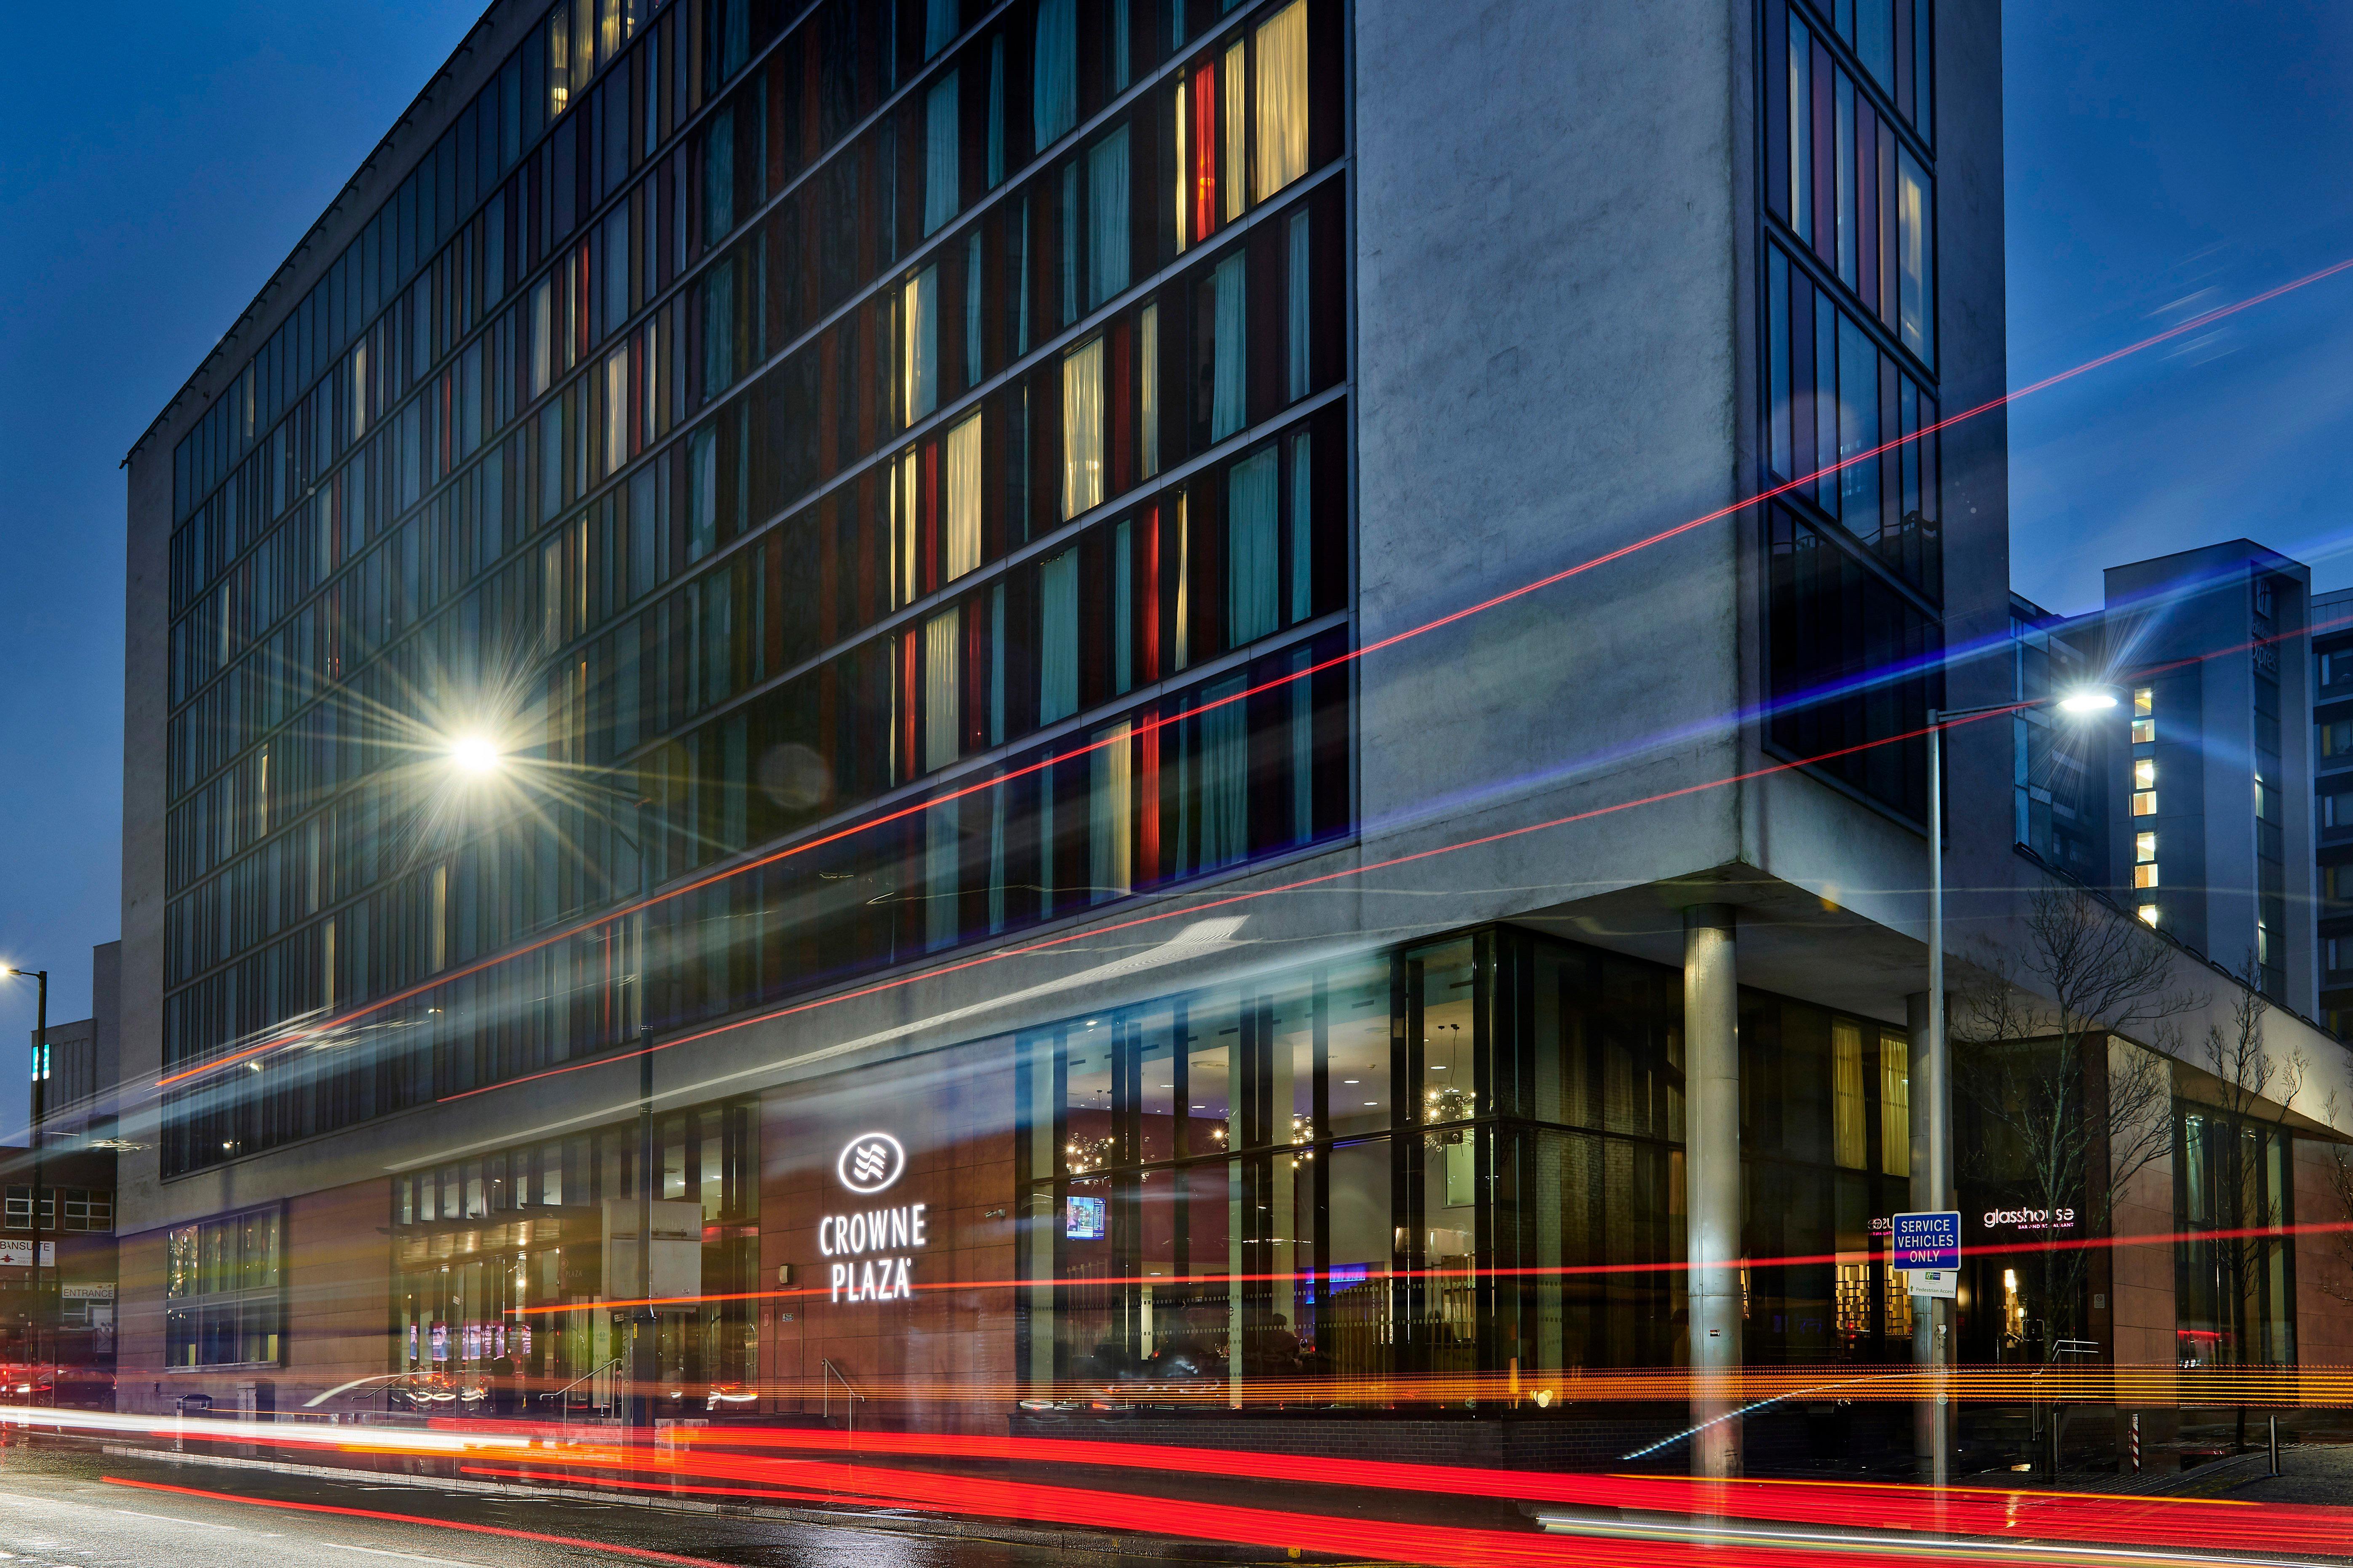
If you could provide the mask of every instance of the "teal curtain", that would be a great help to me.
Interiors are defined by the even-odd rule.
[[[1131,205],[1128,130],[1124,126],[1099,141],[1089,153],[1089,305],[1096,305],[1125,289],[1129,283]]]
[[[926,128],[923,234],[927,237],[954,217],[960,209],[958,133],[958,76],[953,70],[930,89],[926,98]]]
[[[1050,722],[1073,713],[1078,709],[1078,552],[1071,549],[1049,560],[1040,568],[1041,622],[1039,664],[1040,676],[1039,722]]]
[[[1240,429],[1247,420],[1246,341],[1247,326],[1245,258],[1239,251],[1220,263],[1214,273],[1213,346],[1211,439],[1220,439]]]
[[[1069,132],[1076,122],[1076,78],[1075,0],[1039,0],[1033,61],[1033,147],[1041,150]]]
[[[1241,647],[1274,631],[1279,624],[1279,567],[1277,554],[1278,473],[1276,451],[1268,447],[1229,469],[1228,490],[1228,642],[1230,647]]]

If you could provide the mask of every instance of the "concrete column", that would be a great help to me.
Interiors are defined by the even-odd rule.
[[[1952,1168],[1949,1082],[1943,1034],[1931,1009],[1931,993],[1922,992],[1906,997],[1909,1058],[1910,1206],[1915,1211],[1935,1211],[1955,1206],[1949,1174]],[[1943,1483],[1953,1444],[1949,1399],[1940,1394],[1917,1401],[1915,1407],[1915,1450],[1918,1477],[1926,1482]],[[1951,1364],[1954,1301],[1914,1297],[1913,1360],[1918,1368],[1940,1367]]]
[[[1730,1413],[1738,1407],[1737,1376],[1742,1364],[1742,1299],[1737,1260],[1742,1257],[1740,1109],[1736,910],[1730,904],[1701,904],[1684,909],[1684,1050],[1689,1315],[1693,1382],[1691,1407],[1693,1474],[1725,1479],[1741,1474],[1740,1426]]]

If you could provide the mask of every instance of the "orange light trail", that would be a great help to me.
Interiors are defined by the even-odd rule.
[[[1148,717],[1131,724],[1129,736],[1145,733],[1367,657],[1622,559],[1886,453],[2271,300],[2353,268],[2351,257],[2079,363],[1822,468],[1368,644],[1174,715]],[[747,872],[801,855],[1011,781],[1130,738],[1107,737],[955,789],[731,867],[443,973],[314,1026],[292,1031],[158,1078],[153,1086],[159,1091],[324,1033],[464,978]],[[602,1057],[594,1065],[628,1059],[628,1053]]]

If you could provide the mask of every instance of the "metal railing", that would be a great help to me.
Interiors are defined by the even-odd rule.
[[[628,1358],[620,1354],[593,1368],[562,1388],[540,1396],[542,1402],[552,1401],[557,1402],[560,1418],[568,1424],[570,1413],[568,1395],[573,1390],[625,1364]]]
[[[854,1459],[855,1405],[867,1399],[829,1358],[821,1358],[821,1408],[823,1418],[829,1422],[831,1384],[838,1380],[847,1394],[845,1405],[850,1451]]]

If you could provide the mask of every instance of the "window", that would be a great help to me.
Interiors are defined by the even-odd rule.
[[[902,298],[903,374],[905,391],[905,422],[910,425],[932,413],[937,405],[937,268],[925,267],[906,284]]]
[[[2337,651],[2318,655],[2319,684],[2323,689],[2333,690],[2353,687],[2353,651]]]
[[[1867,1164],[1866,1102],[1862,1030],[1859,1025],[1841,1019],[1832,1023],[1833,1153],[1836,1164],[1848,1169],[1864,1169]]]
[[[2338,791],[2320,796],[2322,825],[2324,828],[2353,827],[2353,791]]]
[[[1311,344],[1309,310],[1310,236],[1307,212],[1301,210],[1290,216],[1287,227],[1287,305],[1288,396],[1293,402],[1305,396],[1311,389]]]
[[[2159,926],[2159,907],[2154,903],[2144,903],[2139,905],[2137,911],[2138,916],[2145,923],[2153,928]]]
[[[925,101],[925,178],[923,234],[928,237],[955,216],[960,209],[958,132],[958,76],[952,70],[928,90]]]
[[[2131,742],[2135,744],[2154,744],[2154,719],[2137,718],[2131,721]]]
[[[2131,811],[2134,816],[2154,816],[2158,809],[2155,788],[2157,774],[2156,763],[2152,758],[2135,759],[2132,767],[2132,788]]]
[[[1211,357],[1209,430],[1212,442],[1241,429],[1247,419],[1247,321],[1245,257],[1240,253],[1227,257],[1215,269],[1211,283]]]
[[[1775,506],[1768,514],[1767,677],[1776,702],[1768,731],[1771,743],[1793,759],[1820,757],[1819,769],[1918,819],[1926,810],[1926,746],[1915,735],[1919,715],[1936,704],[1934,684],[1925,673],[1909,673],[1889,682],[1886,670],[1920,671],[1931,662],[1937,631],[1926,615],[1851,552],[1855,548],[1816,530],[1789,511]]]
[[[958,0],[926,0],[923,54],[926,59],[934,57],[955,38],[958,30]]]
[[[951,608],[924,623],[923,649],[925,676],[924,715],[925,734],[924,767],[934,771],[955,762],[959,754],[962,729],[960,656],[962,641],[962,621],[959,610]]]
[[[1131,207],[1128,131],[1123,126],[1094,144],[1088,153],[1088,301],[1091,308],[1124,290],[1129,283]]]
[[[2153,689],[2143,686],[2135,689],[2133,695],[2133,715],[2137,720],[2153,715]]]
[[[1040,151],[1073,128],[1077,112],[1076,0],[1039,0],[1037,15],[1036,41],[1033,61],[1033,146]]]
[[[1103,502],[1104,485],[1103,341],[1099,336],[1064,358],[1062,381],[1064,458],[1063,519],[1071,519]]]
[[[1138,321],[1139,395],[1139,438],[1141,474],[1145,479],[1158,474],[1160,468],[1159,363],[1159,314],[1156,301],[1145,307]]]
[[[280,1210],[273,1208],[175,1227],[167,1234],[165,1365],[174,1367],[275,1363],[280,1360],[281,1280]]]
[[[1909,1142],[1910,1135],[1909,1100],[1909,1040],[1899,1035],[1883,1035],[1881,1041],[1881,1102],[1882,1168],[1887,1175],[1902,1177],[1910,1175]]]
[[[2136,865],[2134,873],[2136,889],[2153,889],[2159,886],[2159,867],[2153,862]]]
[[[1279,564],[1277,557],[1277,511],[1279,489],[1276,449],[1270,447],[1234,466],[1229,474],[1228,513],[1229,595],[1228,614],[1229,645],[1240,647],[1274,631],[1279,624]]]
[[[1874,25],[1853,30],[1853,5],[1841,4],[1841,35],[1862,54],[1864,74],[1858,75],[1824,33],[1810,28],[1792,6],[1786,33],[1767,39],[1762,80],[1767,117],[1764,144],[1768,210],[1854,300],[1924,365],[1935,363],[1935,225],[1933,169],[1899,129],[1903,118],[1925,124],[1925,104],[1909,103],[1914,72],[1870,57],[1885,37]],[[1895,115],[1867,84],[1873,82],[1895,100]],[[1881,78],[1883,63],[1895,82]]]
[[[1079,551],[1065,551],[1044,563],[1039,574],[1041,609],[1039,641],[1039,722],[1048,724],[1078,710],[1079,609],[1078,604]]]
[[[1767,245],[1767,311],[1765,377],[1767,402],[1767,461],[1776,477],[1799,482],[1797,490],[1871,546],[1880,561],[1933,598],[1942,591],[1936,525],[1940,516],[1936,395],[1880,348],[1872,334],[1830,291],[1815,286],[1805,267],[1776,244]]]
[[[2353,720],[2339,720],[2316,726],[2316,746],[2318,753],[2324,760],[2353,756]]]
[[[1295,0],[1257,28],[1255,156],[1253,195],[1262,201],[1307,172],[1307,23],[1305,0]]]
[[[944,581],[951,581],[979,567],[982,552],[982,416],[976,413],[952,427],[945,441]]]

